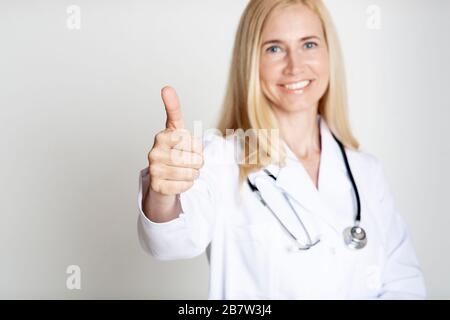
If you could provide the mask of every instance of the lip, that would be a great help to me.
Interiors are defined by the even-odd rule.
[[[308,81],[313,81],[313,79],[301,79],[299,80],[295,80],[280,84],[281,85],[289,85],[301,82]]]
[[[277,85],[280,89],[283,92],[289,94],[302,94],[311,87],[311,84],[316,80],[312,79],[306,79],[304,80],[297,81],[293,82],[290,82],[285,84],[281,84]],[[295,90],[290,90],[284,87],[285,85],[292,84],[300,82],[304,82],[302,81],[310,81],[310,83],[305,87],[301,89]]]

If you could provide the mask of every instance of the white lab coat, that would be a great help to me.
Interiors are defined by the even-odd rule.
[[[313,239],[321,239],[316,246],[306,251],[294,251],[295,243],[272,213],[262,205],[246,183],[243,187],[243,195],[240,201],[238,185],[238,166],[235,160],[235,141],[210,134],[204,136],[204,165],[192,188],[179,195],[182,208],[180,216],[172,221],[161,223],[152,222],[142,213],[142,198],[149,186],[148,168],[141,171],[138,201],[140,212],[138,220],[138,233],[141,246],[157,260],[170,260],[192,258],[206,252],[210,266],[209,299],[324,299],[425,298],[424,280],[404,221],[397,211],[380,162],[368,152],[346,150],[349,162],[361,199],[361,225],[367,232],[368,242],[366,247],[360,250],[350,250],[343,241],[343,229],[353,225],[356,214],[356,201],[341,152],[325,121],[318,117],[320,123],[321,143],[322,149],[317,190],[301,163],[286,145],[287,157],[286,167],[281,168],[273,164],[266,168],[278,178],[276,183],[261,171],[253,173],[249,177],[258,187],[266,200],[286,226],[301,240],[305,240],[305,232],[280,193],[280,188],[289,194],[293,205]]]

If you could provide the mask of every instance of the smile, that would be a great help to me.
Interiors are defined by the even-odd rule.
[[[278,86],[284,90],[282,91],[289,93],[300,94],[304,92],[304,90],[308,88],[312,82],[312,80],[305,80],[299,82],[282,85],[280,85]]]

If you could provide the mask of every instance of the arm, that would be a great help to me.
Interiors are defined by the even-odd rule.
[[[215,191],[217,170],[214,158],[220,156],[221,138],[213,135],[204,137],[204,164],[200,171],[200,175],[190,189],[176,196],[180,211],[177,217],[169,221],[157,223],[151,220],[145,215],[143,208],[143,195],[147,194],[150,185],[148,168],[141,171],[140,176],[138,203],[140,211],[138,219],[138,235],[141,246],[144,250],[157,259],[162,260],[170,260],[191,258],[202,254],[211,241],[216,219],[216,212],[217,192]]]
[[[386,220],[386,227],[383,239],[386,250],[386,262],[382,271],[382,293],[378,298],[385,299],[422,299],[426,298],[426,290],[423,276],[406,223],[399,213],[395,205],[393,194],[390,190],[382,165],[378,162],[376,171],[377,175],[376,187],[379,192],[378,199],[382,211]]]

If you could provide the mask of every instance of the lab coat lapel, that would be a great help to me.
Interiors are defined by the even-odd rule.
[[[277,183],[264,172],[265,169],[276,177],[279,177],[280,169],[278,166],[271,164],[261,170],[251,174],[249,176],[250,181],[256,185],[266,205],[268,210],[270,210],[281,223],[291,234],[303,243],[306,243],[305,232],[301,229],[301,225],[287,202],[283,195],[283,191],[289,194],[291,203],[295,206],[294,202],[296,199],[286,190],[282,188],[286,186],[284,182],[280,188]],[[293,179],[297,179],[302,176],[297,177],[290,177]],[[290,169],[289,171],[295,172],[295,170]],[[283,170],[287,168],[286,166]]]
[[[333,204],[342,200],[341,197],[348,193],[349,183],[343,158],[339,146],[333,137],[325,121],[319,116],[321,141],[321,155],[319,169],[319,176],[318,189],[316,188],[306,170],[289,147],[285,144],[287,158],[286,159],[286,167],[280,168],[277,179],[276,185],[287,192],[295,201],[302,208],[321,218],[340,234],[346,223],[340,219],[333,209]]]
[[[322,201],[321,203],[325,209],[322,211],[332,218],[334,226],[339,230],[339,235],[341,235],[343,230],[353,224],[356,210],[356,200],[346,167],[344,157],[338,144],[334,138],[329,128],[324,120],[321,120],[323,148],[321,158],[321,164],[319,176],[319,191]],[[347,157],[351,168],[353,167],[352,159],[346,150]]]

